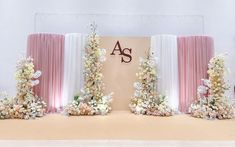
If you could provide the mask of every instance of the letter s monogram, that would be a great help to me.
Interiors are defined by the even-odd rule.
[[[122,51],[122,55],[129,58],[127,59],[129,60],[124,60],[124,58],[123,56],[121,62],[123,62],[128,63],[132,61],[132,56],[130,55],[132,51],[132,49],[130,48],[124,48]],[[125,53],[125,50],[129,51],[129,54]]]

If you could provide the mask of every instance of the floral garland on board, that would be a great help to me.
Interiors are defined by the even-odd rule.
[[[234,117],[234,108],[232,104],[225,95],[225,91],[229,89],[229,88],[228,84],[224,81],[224,74],[225,70],[224,61],[224,57],[223,55],[220,55],[213,57],[210,61],[208,65],[208,70],[207,72],[209,76],[209,79],[202,79],[203,83],[203,85],[199,86],[197,91],[198,95],[198,100],[195,101],[197,102],[192,103],[189,109],[189,113],[194,117],[200,118],[211,119],[230,119]]]
[[[15,74],[15,78],[17,81],[17,93],[16,97],[12,98],[9,97],[6,93],[2,93],[1,96],[3,99],[0,100],[0,119],[33,119],[37,117],[42,117],[46,112],[46,103],[43,101],[38,96],[34,94],[33,90],[33,86],[37,85],[40,81],[36,79],[40,77],[42,71],[34,71],[33,59],[29,57],[27,58],[22,57],[17,63],[17,69]]]
[[[102,78],[103,77],[102,72],[102,62],[106,61],[105,55],[107,50],[99,48],[99,37],[96,32],[96,26],[95,24],[91,24],[91,33],[88,37],[88,43],[86,48],[85,63],[84,67],[85,67],[84,71],[85,81],[84,87],[85,88],[81,89],[81,94],[74,97],[74,101],[65,107],[65,113],[68,115],[76,115],[74,116],[83,115],[105,115],[111,111],[111,109],[112,93],[108,95],[104,95],[104,84]]]
[[[135,91],[134,96],[131,100],[129,106],[132,112],[136,114],[152,115],[157,116],[169,116],[173,115],[174,111],[168,105],[165,96],[158,94],[157,89],[157,77],[158,79],[157,71],[157,67],[156,60],[153,59],[152,54],[151,56],[149,52],[147,57],[146,59],[140,58],[139,68],[139,72],[136,75],[138,79],[138,82],[135,82],[134,85]]]

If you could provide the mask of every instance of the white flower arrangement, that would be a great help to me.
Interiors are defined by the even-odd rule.
[[[223,55],[219,55],[214,57],[209,61],[208,68],[209,80],[203,80],[203,85],[198,87],[198,99],[196,102],[192,103],[189,109],[189,113],[194,117],[209,119],[230,119],[234,117],[234,108],[232,104],[227,98],[225,95],[225,91],[229,89],[229,86],[225,83],[224,78],[224,73],[225,69],[224,64],[224,57]]]
[[[136,114],[150,115],[159,116],[170,116],[174,114],[173,110],[169,107],[165,98],[166,97],[159,94],[158,95],[157,88],[157,81],[158,77],[157,72],[156,59],[151,56],[149,52],[147,57],[146,59],[140,58],[139,61],[140,61],[139,66],[139,72],[136,74],[138,78],[138,82],[135,82],[133,86],[136,89],[134,93],[134,97],[132,98],[130,103],[129,105],[131,112],[135,113]]]
[[[96,27],[93,23],[91,26],[92,33],[88,36],[88,43],[86,48],[85,63],[84,67],[85,67],[84,73],[85,79],[85,84],[83,88],[81,90],[81,95],[76,95],[74,101],[65,107],[64,112],[68,115],[105,115],[111,111],[112,93],[108,95],[104,95],[104,84],[102,80],[103,77],[102,72],[102,63],[107,59],[105,58],[106,50],[104,49],[100,49],[99,46],[99,37],[96,33]]]
[[[12,98],[11,98],[5,94],[3,95],[4,99],[0,101],[0,119],[16,119],[14,118],[23,119],[31,119],[45,115],[46,111],[46,103],[33,93],[33,86],[37,85],[40,82],[36,79],[41,76],[41,72],[39,71],[35,72],[34,70],[33,59],[29,57],[30,58],[25,58],[23,57],[17,61],[17,69],[15,74],[15,78],[17,81],[17,93],[16,97]]]

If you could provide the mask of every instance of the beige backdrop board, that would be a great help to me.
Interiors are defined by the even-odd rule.
[[[138,72],[139,58],[141,57],[145,57],[147,51],[150,47],[150,38],[148,37],[110,37],[106,36],[101,38],[100,42],[101,48],[105,48],[107,52],[106,55],[106,61],[104,64],[103,69],[104,81],[106,89],[105,93],[114,92],[112,106],[113,110],[129,110],[129,107],[128,107],[130,100],[134,93],[134,89],[133,84],[137,79],[136,74]],[[117,41],[119,41],[121,49],[127,48],[131,48],[132,49],[131,54],[132,58],[131,62],[127,63],[121,62],[121,58],[123,57],[125,61],[129,61],[129,58],[122,55],[118,55],[121,53],[117,50],[113,53],[116,55],[109,55],[112,53]],[[125,53],[129,54],[129,50],[125,50]]]

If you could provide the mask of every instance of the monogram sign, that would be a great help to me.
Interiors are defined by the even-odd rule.
[[[136,73],[138,72],[139,60],[140,57],[146,57],[146,52],[150,47],[150,37],[106,37],[101,37],[100,43],[100,47],[106,49],[107,54],[106,55],[106,60],[103,66],[103,78],[105,85],[105,92],[107,93],[114,92],[112,106],[112,110],[129,110],[129,107],[128,107],[130,100],[134,93],[133,83],[137,80]]]
[[[111,54],[109,55],[115,55],[115,52],[119,52],[119,55],[123,56],[121,58],[121,62],[127,63],[131,62],[132,58],[131,54],[132,50],[131,48],[123,48],[123,50],[119,41],[117,41]]]

